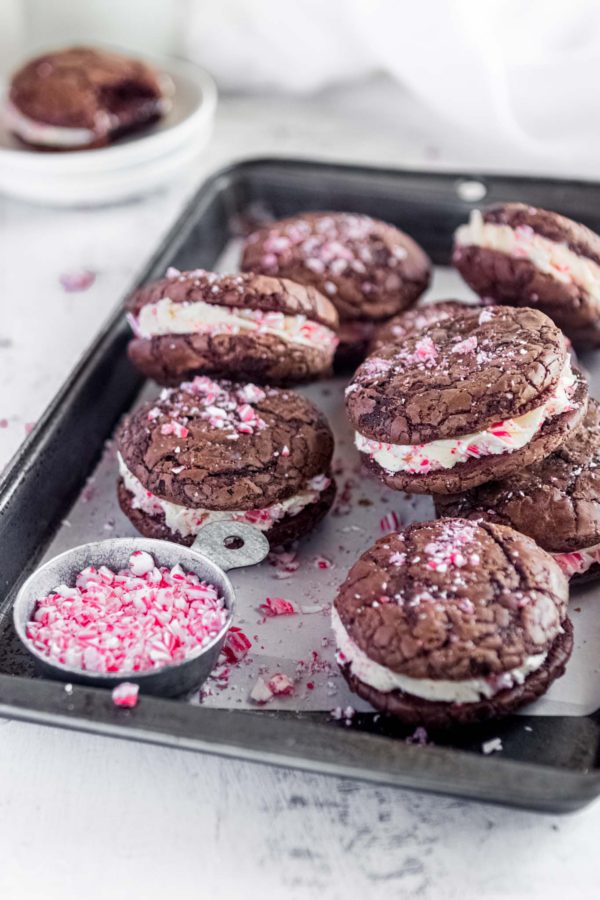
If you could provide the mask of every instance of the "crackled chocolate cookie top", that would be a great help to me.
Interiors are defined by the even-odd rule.
[[[600,408],[597,401],[590,400],[586,416],[581,426],[573,432],[561,447],[545,459],[502,480],[489,482],[462,494],[436,498],[437,514],[485,520],[511,526],[530,536],[545,550],[556,553],[567,553],[600,544]]]
[[[450,320],[429,326],[419,336],[409,336],[400,347],[388,344],[373,354],[360,366],[346,392],[346,405],[349,417],[357,431],[368,438],[400,445],[418,444],[478,431],[493,423],[521,415],[541,405],[557,384],[569,360],[565,337],[543,313],[534,310],[496,307],[463,313]]]
[[[322,212],[303,214],[274,223],[250,235],[245,243],[242,260],[243,270],[288,278],[302,284],[312,285],[330,298],[336,307],[341,320],[358,320],[384,319],[413,304],[428,285],[431,277],[431,262],[420,246],[411,238],[392,225],[355,213]]]
[[[115,134],[146,124],[162,115],[169,106],[170,82],[144,62],[112,52],[86,47],[76,47],[48,53],[31,60],[14,74],[10,88],[9,126],[27,143],[68,148],[105,142]]]
[[[354,564],[335,601],[335,610],[350,640],[372,661],[385,668],[414,679],[438,679],[454,681],[493,677],[517,670],[528,660],[548,651],[561,632],[561,624],[567,613],[568,585],[557,564],[529,538],[503,526],[458,519],[443,519],[436,522],[420,523],[379,540]]]
[[[282,313],[292,316],[301,315],[336,331],[338,323],[337,313],[331,302],[313,287],[300,285],[284,278],[256,275],[248,273],[228,275],[199,270],[181,272],[176,269],[169,269],[166,277],[146,285],[134,293],[128,301],[128,307],[133,316],[138,316],[144,307],[153,306],[166,299],[173,304],[203,303],[230,308]]]
[[[237,510],[262,508],[298,493],[310,479],[328,471],[333,450],[333,436],[324,416],[311,402],[294,392],[215,380],[200,376],[176,389],[163,391],[158,401],[145,404],[126,418],[118,433],[117,446],[127,468],[147,490],[157,497],[186,507],[222,510]]]
[[[372,353],[380,347],[388,343],[402,343],[408,336],[419,334],[431,324],[443,322],[457,314],[472,310],[473,307],[460,300],[444,300],[415,307],[398,314],[377,327],[369,347],[369,352]]]

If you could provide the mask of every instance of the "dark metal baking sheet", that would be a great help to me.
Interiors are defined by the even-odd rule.
[[[522,716],[449,735],[434,746],[416,746],[406,742],[408,731],[371,713],[359,712],[350,725],[331,721],[327,713],[229,710],[192,706],[184,702],[144,698],[134,711],[115,708],[106,692],[77,687],[67,695],[62,686],[36,677],[13,636],[9,614],[14,591],[45,551],[94,468],[118,419],[133,403],[143,384],[126,360],[127,329],[118,309],[12,462],[0,481],[0,714],[113,735],[459,795],[539,809],[568,810],[584,805],[600,793],[599,716]],[[437,264],[447,265],[453,229],[465,219],[474,202],[515,199],[558,210],[600,230],[600,186],[595,184],[497,176],[387,171],[301,161],[262,160],[243,163],[216,174],[201,188],[138,281],[161,275],[167,266],[212,268],[231,239],[253,220],[318,208],[348,209],[377,215],[405,228],[424,245]],[[502,755],[482,756],[481,744],[493,737],[502,738]]]

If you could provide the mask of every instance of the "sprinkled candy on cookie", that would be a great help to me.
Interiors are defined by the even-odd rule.
[[[504,716],[543,694],[554,680],[562,675],[573,648],[572,627],[567,615],[568,587],[565,576],[554,560],[527,537],[507,527],[458,519],[444,519],[433,522],[419,523],[379,539],[352,567],[334,602],[332,625],[337,647],[337,661],[352,690],[376,707],[411,725],[439,728]]]
[[[365,461],[390,487],[414,493],[455,493],[510,474],[549,455],[561,445],[584,418],[587,404],[587,386],[578,372],[572,370],[566,340],[556,326],[539,310],[494,307],[467,311],[406,338],[401,345],[385,345],[363,362],[346,391],[346,409],[355,431],[355,442]]]
[[[276,222],[250,235],[245,242],[242,259],[242,270],[290,279],[303,285],[311,285],[330,298],[337,310],[340,320],[340,344],[336,356],[336,365],[356,365],[364,356],[369,342],[378,323],[413,305],[428,286],[431,276],[431,262],[420,246],[409,236],[392,225],[361,214],[336,212],[317,212],[303,214]]]
[[[119,473],[118,498],[124,512],[143,535],[191,544],[199,530],[207,523],[220,520],[247,522],[264,531],[273,546],[288,544],[312,530],[328,511],[335,497],[335,484],[330,473],[334,439],[325,418],[312,403],[295,392],[255,385],[213,380],[206,376],[199,376],[175,389],[164,389],[157,402],[146,403],[126,418],[117,435]]]

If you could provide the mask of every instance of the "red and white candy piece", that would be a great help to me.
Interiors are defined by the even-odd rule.
[[[117,706],[128,708],[134,708],[138,702],[139,686],[136,684],[128,682],[123,682],[115,687],[112,692],[112,697],[113,703]]]

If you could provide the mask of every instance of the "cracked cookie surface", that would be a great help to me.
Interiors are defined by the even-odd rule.
[[[525,678],[522,684],[500,689],[494,696],[471,703],[432,702],[398,690],[383,692],[363,682],[352,673],[351,663],[341,666],[353,689],[376,706],[410,721],[442,725],[454,721],[470,721],[509,711],[541,694],[563,670],[571,648],[570,626],[566,619],[568,584],[559,567],[532,539],[503,526],[460,519],[446,519],[435,522],[419,523],[378,540],[352,567],[333,604],[351,641],[376,664],[408,678],[453,681],[497,678],[523,665],[529,657],[547,653],[544,664]]]
[[[548,318],[537,310],[498,307],[465,312],[447,321],[431,325],[418,335],[409,336],[400,348],[389,344],[367,358],[357,371],[346,392],[346,406],[349,417],[356,430],[370,439],[398,444],[417,444],[476,432],[495,422],[521,415],[540,405],[556,385],[567,361],[568,351],[564,336]]]
[[[420,246],[409,236],[390,224],[356,213],[319,212],[303,214],[276,222],[253,233],[245,241],[242,258],[242,270],[282,276],[305,285],[312,285],[331,299],[341,317],[340,343],[336,355],[336,366],[341,369],[358,364],[364,357],[371,334],[370,326],[412,306],[428,286],[431,278],[431,262]]]
[[[373,353],[385,344],[392,343],[401,343],[409,336],[418,334],[425,328],[432,324],[441,322],[451,318],[455,315],[473,309],[473,307],[459,300],[442,300],[409,309],[395,316],[378,326],[369,345],[369,354]]]
[[[311,478],[328,472],[333,451],[333,437],[325,417],[311,402],[294,392],[199,377],[177,389],[166,390],[155,403],[146,403],[126,418],[118,431],[117,445],[127,467],[146,489],[160,498],[182,506],[212,510],[240,510],[262,508],[297,494]]]

